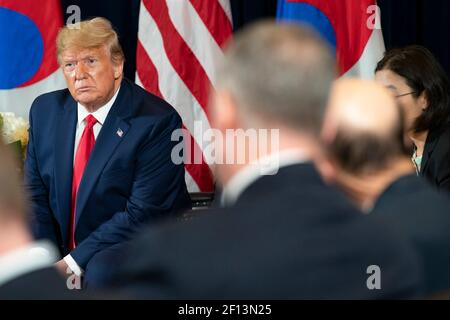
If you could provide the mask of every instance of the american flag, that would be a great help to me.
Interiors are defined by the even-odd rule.
[[[183,120],[184,127],[191,133],[187,143],[191,143],[194,149],[192,155],[198,150],[203,157],[201,152],[205,147],[202,137],[204,132],[210,128],[208,117],[208,91],[215,86],[215,68],[217,61],[223,55],[222,48],[232,34],[231,10],[229,0],[142,0],[140,8],[138,40],[137,49],[137,60],[136,83],[152,93],[161,97],[172,105],[178,112]],[[185,164],[186,170],[186,181],[190,192],[213,192],[214,178],[207,159],[199,164]],[[198,124],[194,131],[194,123]],[[201,122],[201,129],[197,126]]]

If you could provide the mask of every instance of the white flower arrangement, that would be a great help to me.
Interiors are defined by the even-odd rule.
[[[29,124],[26,120],[21,117],[16,116],[13,112],[0,112],[0,130],[4,143],[9,144],[16,146],[21,153],[22,159],[24,156],[26,147],[28,143],[28,134]]]

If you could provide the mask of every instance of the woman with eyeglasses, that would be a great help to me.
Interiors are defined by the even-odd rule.
[[[397,100],[404,114],[404,120],[405,134],[410,140],[412,148],[412,159],[418,174],[424,177],[439,189],[450,192],[450,81],[442,67],[428,49],[418,45],[414,45],[398,49],[394,49],[386,52],[382,60],[377,64],[375,76],[376,81],[388,88]]]

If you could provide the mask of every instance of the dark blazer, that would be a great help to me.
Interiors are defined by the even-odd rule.
[[[409,175],[400,178],[389,186],[378,199],[373,210],[373,215],[380,216],[397,230],[403,233],[411,240],[422,258],[422,264],[426,289],[426,293],[431,294],[450,289],[450,198],[445,194],[441,194],[415,175]]]
[[[77,246],[70,254],[81,268],[85,268],[91,257],[100,251],[128,239],[143,223],[165,217],[191,206],[184,179],[185,172],[183,165],[175,165],[171,159],[171,152],[176,143],[171,138],[172,131],[182,127],[181,119],[175,110],[167,103],[127,80],[123,80],[119,93],[100,131],[81,180],[77,197],[75,238]],[[62,255],[68,254],[69,223],[71,211],[71,193],[75,132],[77,120],[77,104],[67,89],[42,95],[35,100],[31,108],[30,116],[29,142],[25,167],[26,184],[32,203],[32,228],[36,237],[49,239],[59,246]]]
[[[300,164],[282,168],[276,175],[262,177],[248,187],[231,208],[212,210],[183,223],[170,223],[150,227],[128,250],[129,255],[116,278],[124,292],[139,298],[190,299],[336,299],[404,298],[413,297],[417,292],[420,279],[416,258],[409,246],[382,225],[373,223],[351,206],[341,194],[324,184],[311,164]],[[381,290],[369,290],[367,286],[367,267],[377,264],[381,269]]]
[[[450,124],[442,128],[431,130],[428,134],[424,150],[421,166],[420,175],[426,178],[429,182],[440,190],[450,193]]]
[[[0,300],[55,300],[78,299],[83,299],[87,297],[78,290],[69,290],[65,280],[52,266],[47,268],[39,269],[20,276],[7,282],[0,286]]]

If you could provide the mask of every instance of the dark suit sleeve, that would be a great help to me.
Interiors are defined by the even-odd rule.
[[[85,268],[90,259],[98,252],[118,243],[128,240],[143,223],[154,218],[162,217],[188,207],[190,203],[184,179],[184,165],[175,165],[171,159],[171,152],[176,143],[170,140],[173,130],[181,128],[181,119],[175,111],[156,124],[145,142],[141,147],[137,156],[135,174],[130,195],[128,198],[125,211],[116,212],[111,219],[102,225],[72,251],[71,255],[81,268]]]
[[[36,155],[35,144],[34,124],[32,114],[34,109],[33,106],[38,103],[35,102],[31,108],[29,121],[30,125],[29,132],[29,140],[24,168],[25,185],[31,201],[31,229],[36,239],[48,239],[54,242],[55,245],[58,245],[57,234],[51,210],[49,204],[49,193],[47,188],[44,183],[40,173]]]

